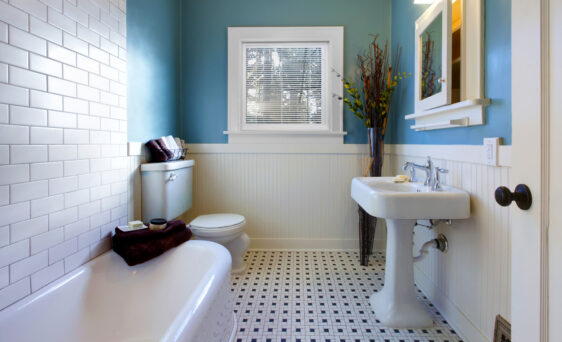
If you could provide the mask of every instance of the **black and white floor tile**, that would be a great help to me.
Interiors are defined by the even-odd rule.
[[[235,342],[368,342],[372,341],[381,342],[458,342],[462,340],[424,295],[419,290],[418,295],[434,319],[434,326],[430,329],[389,329],[380,323],[371,309],[368,298],[372,293],[382,288],[384,280],[384,254],[378,251],[371,257],[370,265],[366,267],[360,266],[358,252],[346,251],[248,251],[245,256],[248,267],[244,274],[232,275],[232,290],[234,297],[234,308],[237,318],[237,332]]]

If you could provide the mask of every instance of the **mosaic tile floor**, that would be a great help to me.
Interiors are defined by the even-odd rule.
[[[424,295],[419,291],[418,296],[433,316],[435,324],[432,329],[390,329],[381,325],[371,309],[368,299],[373,292],[381,288],[384,280],[384,254],[378,251],[372,256],[368,267],[360,267],[358,252],[336,251],[248,251],[245,256],[248,266],[246,273],[232,276],[232,291],[234,295],[234,307],[237,318],[237,333],[235,342],[353,342],[357,341],[398,342],[430,342],[458,342],[462,340]]]

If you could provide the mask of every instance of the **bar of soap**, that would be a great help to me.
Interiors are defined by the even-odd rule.
[[[396,175],[393,180],[393,182],[399,183],[408,182],[408,176],[406,175]]]
[[[144,226],[143,222],[138,220],[134,221],[132,221],[128,222],[128,226],[131,230],[142,229]]]

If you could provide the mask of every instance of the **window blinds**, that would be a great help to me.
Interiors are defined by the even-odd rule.
[[[245,51],[245,88],[246,104],[245,123],[271,125],[322,124],[325,80],[325,48],[317,44],[308,46],[285,46],[281,43],[256,46],[246,46]]]

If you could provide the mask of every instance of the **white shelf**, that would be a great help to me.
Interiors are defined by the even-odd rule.
[[[469,126],[477,125],[481,125],[485,123],[485,107],[491,103],[490,99],[484,98],[467,100],[453,104],[432,109],[417,113],[410,114],[405,116],[405,120],[415,120],[415,124],[409,127],[417,131],[438,129]]]

